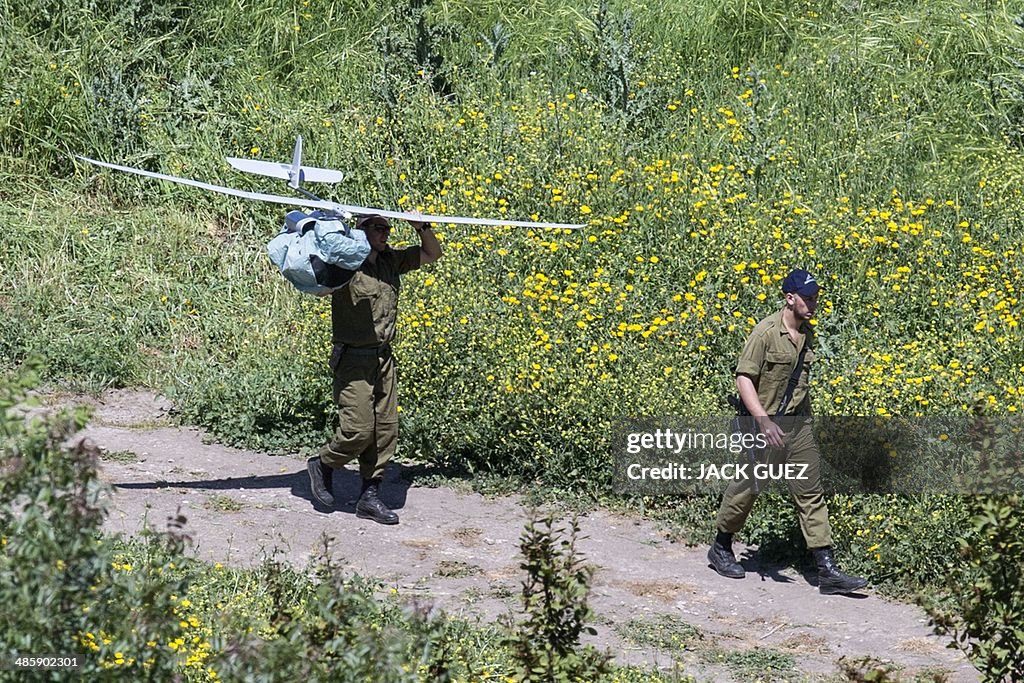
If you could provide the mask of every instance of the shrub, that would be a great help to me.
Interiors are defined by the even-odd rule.
[[[100,500],[102,490],[96,477],[97,450],[82,441],[68,443],[68,438],[84,423],[85,414],[79,410],[47,418],[29,415],[27,392],[37,382],[33,372],[25,369],[0,381],[0,498],[6,502],[0,510],[0,603],[5,604],[5,617],[0,623],[0,657],[9,662],[16,656],[80,654],[77,673],[90,680],[112,680],[126,674],[138,680],[166,680],[174,677],[181,663],[174,649],[167,649],[179,637],[173,595],[184,593],[185,585],[163,573],[160,559],[143,567],[121,562],[111,541],[100,534],[104,513]],[[171,534],[149,537],[150,544],[180,551],[181,537]],[[36,680],[60,680],[67,670],[18,672]]]
[[[981,497],[971,501],[972,525],[976,538],[972,542],[961,538],[960,543],[963,559],[948,576],[944,586],[950,600],[946,603],[929,601],[927,607],[936,634],[953,635],[954,641],[950,644],[963,650],[982,674],[985,681],[994,683],[1002,681],[1024,682],[1024,554],[1024,499],[1019,495]]]
[[[608,656],[597,652],[592,646],[580,647],[580,638],[585,633],[595,633],[594,629],[585,625],[592,616],[587,600],[592,572],[584,563],[576,548],[579,526],[574,518],[565,538],[560,538],[566,529],[556,528],[552,515],[529,521],[522,536],[520,546],[523,557],[521,568],[528,573],[523,585],[522,602],[526,618],[507,641],[517,663],[517,678],[525,683],[590,681],[609,671]]]

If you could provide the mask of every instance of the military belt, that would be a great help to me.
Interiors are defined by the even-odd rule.
[[[387,343],[375,346],[356,347],[341,343],[334,343],[333,348],[334,352],[339,355],[344,354],[348,354],[360,356],[372,356],[385,355],[390,352],[390,344]]]
[[[387,343],[383,345],[372,347],[354,347],[343,345],[343,353],[346,353],[359,356],[372,356],[385,355],[390,351],[390,347]]]

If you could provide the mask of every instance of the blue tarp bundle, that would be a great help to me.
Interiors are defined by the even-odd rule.
[[[285,278],[302,292],[320,296],[329,294],[347,283],[369,254],[371,250],[364,231],[353,229],[337,216],[329,216],[317,211],[307,214],[300,211],[292,211],[287,215],[283,229],[267,246],[269,257]]]

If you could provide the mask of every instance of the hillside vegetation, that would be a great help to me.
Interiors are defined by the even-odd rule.
[[[422,455],[566,473],[589,467],[608,415],[720,413],[737,349],[754,321],[776,307],[780,277],[797,265],[816,271],[827,286],[818,325],[824,350],[815,371],[817,412],[857,415],[1019,411],[1024,377],[1019,312],[1024,73],[1017,64],[1023,32],[1010,7],[992,5],[983,12],[953,2],[819,3],[440,3],[384,3],[27,3],[5,6],[0,157],[3,168],[5,356],[15,361],[41,352],[54,376],[100,384],[150,384],[170,390],[186,412],[227,439],[288,449],[318,439],[331,413],[323,370],[327,341],[326,301],[301,297],[276,276],[261,250],[279,227],[281,210],[97,169],[74,160],[75,154],[242,187],[280,191],[270,180],[239,176],[222,159],[230,155],[288,160],[296,133],[306,139],[307,163],[343,169],[348,177],[334,195],[346,202],[438,212],[589,222],[575,234],[445,227],[446,259],[408,279],[401,329],[407,442]]]
[[[75,154],[244,188],[280,192],[280,185],[231,171],[224,156],[288,160],[296,134],[304,135],[307,164],[342,169],[347,179],[330,196],[349,203],[456,214],[587,222],[585,230],[556,232],[441,226],[446,257],[405,279],[399,333],[403,454],[443,465],[536,481],[596,497],[609,493],[613,416],[723,415],[735,357],[749,328],[779,305],[779,281],[792,267],[808,267],[825,284],[817,322],[820,347],[813,374],[815,413],[869,416],[1012,416],[1024,409],[1024,346],[1021,329],[1024,104],[1021,3],[744,1],[630,2],[403,0],[397,2],[82,0],[3,0],[0,97],[1,356],[8,366],[39,355],[50,378],[90,386],[146,384],[172,396],[184,417],[230,442],[289,452],[319,446],[333,420],[326,369],[329,339],[328,302],[299,294],[276,275],[263,250],[282,222],[280,209],[98,169],[75,160]],[[948,576],[969,511],[960,498],[855,496],[834,500],[837,542],[853,567],[873,577],[928,584]],[[749,539],[786,544],[796,528],[780,498],[751,518]],[[698,536],[707,532],[715,500],[710,496],[663,506]]]

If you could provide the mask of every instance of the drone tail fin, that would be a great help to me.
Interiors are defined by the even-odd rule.
[[[301,181],[304,175],[301,164],[302,148],[302,137],[298,134],[293,153],[292,165],[289,174],[289,179],[288,186],[294,189],[298,189]]]

